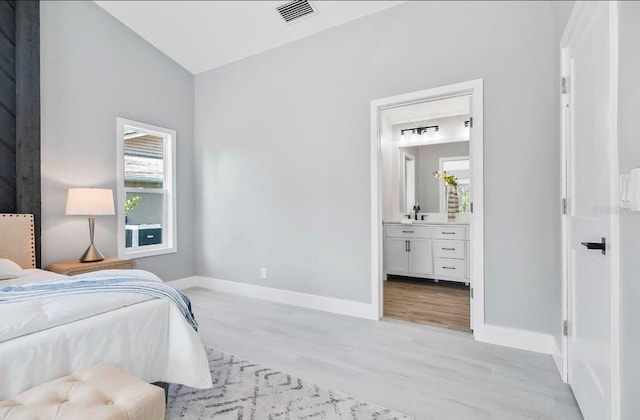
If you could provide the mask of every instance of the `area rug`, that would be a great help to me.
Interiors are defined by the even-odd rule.
[[[168,396],[167,419],[261,420],[298,419],[320,420],[325,419],[367,419],[386,420],[411,418],[391,410],[382,408],[353,398],[347,395],[305,381],[285,373],[279,372],[213,349],[207,349],[208,358],[214,386],[208,390],[199,390],[179,385],[170,385]]]

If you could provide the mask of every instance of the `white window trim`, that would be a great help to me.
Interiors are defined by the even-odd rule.
[[[140,258],[177,252],[177,194],[175,190],[176,186],[176,131],[131,120],[117,118],[117,222],[118,258]],[[124,208],[127,190],[136,190],[125,188],[124,182],[124,133],[127,126],[137,128],[167,139],[165,146],[164,160],[165,170],[170,169],[170,175],[165,177],[164,189],[166,198],[163,215],[162,238],[162,244],[145,246],[141,249],[127,250],[125,246],[125,219]],[[167,154],[167,145],[169,149]]]
[[[440,213],[447,213],[448,200],[446,197],[446,185],[443,181],[440,184]],[[470,156],[469,155],[465,156],[443,157],[439,158],[439,170],[443,171],[444,162],[448,161],[465,160],[470,160]],[[467,171],[471,174],[470,170]]]

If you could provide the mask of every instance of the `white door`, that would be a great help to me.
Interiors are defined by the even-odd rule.
[[[575,26],[566,39],[563,70],[568,91],[564,100],[566,146],[567,212],[568,338],[568,379],[585,420],[605,420],[611,418],[611,370],[611,251],[609,245],[611,233],[612,174],[611,164],[615,148],[611,148],[613,134],[610,129],[614,119],[611,110],[610,94],[611,90],[610,37],[610,5],[606,2],[586,2],[577,4]]]
[[[432,240],[414,240],[416,239],[409,241],[408,245],[409,265],[409,273],[428,275],[433,273]]]
[[[384,250],[383,254],[384,260],[384,266],[385,272],[398,273],[398,272],[405,273],[408,271],[408,240],[396,238],[384,238]]]

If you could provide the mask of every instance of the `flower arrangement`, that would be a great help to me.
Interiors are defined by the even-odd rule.
[[[445,171],[437,171],[433,173],[434,177],[444,182],[448,185],[452,186],[456,186],[458,185],[457,178],[454,176]]]

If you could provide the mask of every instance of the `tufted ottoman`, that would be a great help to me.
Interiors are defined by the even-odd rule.
[[[165,412],[165,401],[163,389],[140,380],[111,365],[99,364],[72,375],[49,382],[26,391],[13,399],[0,402],[0,420],[28,419],[39,420],[53,419],[76,420],[121,420],[163,420]]]

